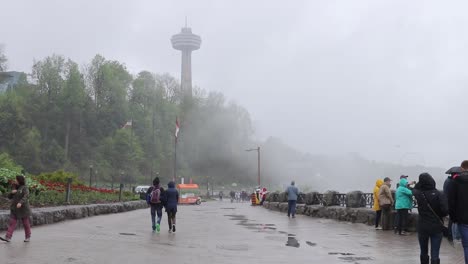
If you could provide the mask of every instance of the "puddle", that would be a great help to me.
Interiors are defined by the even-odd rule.
[[[299,248],[300,246],[300,244],[296,238],[294,237],[289,236],[287,241],[286,246]]]
[[[134,233],[119,233],[120,235],[131,236],[136,236],[136,234]]]
[[[233,251],[248,251],[248,245],[246,244],[230,245],[220,244],[216,246],[219,249]]]
[[[317,244],[318,243],[309,242],[311,241],[306,241],[306,244],[310,246],[316,246]]]
[[[349,262],[360,263],[358,262],[356,261],[365,261],[372,260],[372,258],[370,257],[339,257],[339,259],[345,262]]]

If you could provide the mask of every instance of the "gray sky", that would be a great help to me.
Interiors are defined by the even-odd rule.
[[[208,90],[220,91],[249,110],[255,123],[258,138],[274,136],[299,149],[313,153],[340,154],[357,151],[368,159],[449,167],[468,157],[464,151],[466,122],[464,105],[468,90],[464,89],[468,81],[468,22],[466,2],[444,1],[250,1],[192,1],[108,1],[48,0],[12,1],[0,0],[1,11],[0,42],[5,44],[10,70],[30,71],[33,58],[40,59],[53,53],[64,55],[82,64],[88,62],[96,53],[124,62],[133,74],[146,69],[157,73],[168,72],[179,78],[180,54],[171,48],[169,38],[180,31],[186,15],[193,32],[202,36],[202,47],[192,55],[194,84]]]

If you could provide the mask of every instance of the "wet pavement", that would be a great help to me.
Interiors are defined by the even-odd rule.
[[[386,263],[419,263],[419,250],[416,234],[405,237],[395,235],[391,232],[376,231],[371,227],[361,224],[353,224],[303,216],[299,216],[295,219],[288,219],[284,214],[240,203],[221,202],[215,201],[196,206],[180,206],[177,218],[177,231],[174,235],[168,232],[166,215],[163,219],[161,234],[151,232],[149,210],[140,210],[119,214],[99,216],[33,228],[33,234],[31,243],[23,243],[24,230],[17,230],[11,243],[0,243],[0,264],[44,263],[157,263],[168,261],[172,263],[304,263],[350,263],[357,264]],[[463,263],[461,246],[452,249],[445,241],[441,251],[442,263]]]

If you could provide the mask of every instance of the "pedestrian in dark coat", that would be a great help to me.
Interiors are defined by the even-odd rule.
[[[172,181],[168,183],[168,188],[164,193],[163,203],[165,204],[166,211],[168,216],[169,232],[176,232],[176,219],[177,207],[179,200],[179,194],[175,187],[175,183]]]
[[[10,213],[10,219],[7,232],[5,237],[0,237],[0,240],[7,242],[10,242],[17,224],[17,220],[21,220],[23,224],[25,232],[25,238],[24,242],[29,242],[31,235],[31,229],[30,220],[31,212],[29,202],[29,190],[25,182],[25,177],[22,175],[16,175],[16,182],[13,189],[9,195],[11,200]]]
[[[436,264],[440,263],[439,253],[444,231],[443,218],[448,215],[448,204],[446,196],[443,193],[436,189],[436,184],[432,176],[427,173],[422,173],[419,177],[419,181],[413,190],[413,194],[417,201],[418,205],[418,211],[419,215],[418,220],[418,236],[420,248],[420,258],[421,264]],[[431,244],[430,263],[428,254],[429,240]]]

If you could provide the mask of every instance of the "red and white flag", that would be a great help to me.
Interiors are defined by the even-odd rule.
[[[178,118],[176,118],[176,123],[175,136],[176,140],[178,138],[178,134],[180,129],[179,124]]]
[[[126,123],[122,128],[124,128],[124,129],[128,127],[132,127],[132,120],[128,121]]]

